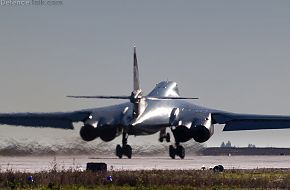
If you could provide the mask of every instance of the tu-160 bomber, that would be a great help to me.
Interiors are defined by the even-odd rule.
[[[214,134],[214,124],[225,124],[223,131],[251,130],[266,129],[275,129],[290,128],[290,116],[261,115],[243,114],[232,113],[203,107],[187,102],[186,99],[198,99],[196,98],[180,97],[178,86],[176,82],[170,81],[163,81],[157,84],[155,88],[147,95],[144,95],[140,87],[136,51],[134,47],[133,64],[133,90],[130,96],[67,96],[73,98],[90,98],[113,99],[121,99],[128,100],[128,102],[116,105],[91,109],[87,109],[69,112],[39,113],[4,113],[0,114],[0,124],[19,126],[42,127],[47,127],[63,129],[74,129],[73,124],[76,122],[83,122],[80,132],[81,138],[86,141],[91,141],[98,138],[106,142],[111,141],[122,134],[122,144],[116,146],[116,155],[121,159],[124,155],[131,159],[132,153],[132,149],[127,141],[129,136],[151,135],[159,132],[159,142],[165,141],[170,142],[170,134],[167,130],[171,130],[174,138],[174,144],[169,146],[169,156],[174,159],[178,155],[182,160],[185,156],[185,148],[180,144],[192,140],[201,143],[205,142]]]

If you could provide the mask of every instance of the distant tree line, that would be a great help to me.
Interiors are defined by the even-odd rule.
[[[228,148],[232,147],[232,145],[230,141],[226,142],[228,143],[222,142],[222,143],[220,147],[223,148]]]
[[[228,148],[235,147],[234,145],[233,147],[230,141],[227,141],[227,143],[223,142],[222,143],[220,146],[222,148]],[[248,148],[255,148],[257,147],[253,144],[248,144]]]
[[[248,144],[248,148],[255,148],[257,147],[253,144]]]

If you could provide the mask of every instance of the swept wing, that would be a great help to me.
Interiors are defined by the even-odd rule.
[[[3,124],[19,126],[41,127],[48,127],[64,129],[73,129],[73,123],[83,121],[89,117],[91,113],[89,112],[91,111],[76,111],[74,112],[65,112],[43,113],[10,113],[0,114],[0,124]]]
[[[215,123],[220,124],[225,124],[223,131],[229,131],[248,130],[271,129],[279,129],[290,128],[290,116],[267,115],[242,114],[231,113],[227,112],[219,112],[217,113],[212,113],[212,117]]]

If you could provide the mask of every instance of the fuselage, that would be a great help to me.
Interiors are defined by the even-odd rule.
[[[188,127],[191,127],[194,117],[201,114],[207,114],[209,111],[209,109],[195,105],[183,100],[168,100],[164,99],[162,100],[158,99],[154,100],[150,100],[145,98],[141,100],[141,105],[140,114],[136,118],[132,118],[133,105],[129,102],[117,105],[100,108],[96,108],[92,114],[92,118],[84,123],[97,127],[101,125],[111,126],[113,128],[126,128],[129,135],[148,135],[153,134],[159,131],[164,128],[171,126],[172,122],[173,111],[183,112],[184,110],[192,115],[186,117],[186,121],[179,117],[179,125],[183,125]],[[163,81],[158,83],[154,89],[147,95],[150,97],[179,97],[179,92],[178,87],[176,82],[170,81]],[[112,118],[111,116],[112,114],[118,117]]]

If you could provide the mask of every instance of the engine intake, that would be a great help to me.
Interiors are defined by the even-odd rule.
[[[112,141],[119,133],[119,127],[114,125],[113,126],[111,125],[105,125],[98,127],[98,128],[100,136],[101,139],[106,142]]]
[[[91,141],[99,137],[104,141],[107,142],[111,141],[117,136],[120,134],[120,130],[118,126],[116,125],[101,125],[101,124],[96,127],[91,126],[93,125],[86,124],[81,128],[80,133],[80,135],[83,140],[87,141]]]
[[[201,143],[205,142],[213,135],[214,131],[214,127],[212,123],[211,114],[210,114],[206,117],[205,117],[204,121],[199,124],[196,125],[191,127],[191,132],[193,139],[197,142]]]
[[[176,142],[185,142],[189,141],[192,137],[190,131],[186,126],[180,125],[181,126],[177,126],[176,129],[175,129],[172,131]]]
[[[202,143],[207,141],[212,135],[211,130],[202,125],[198,125],[198,126],[192,128],[191,131],[193,139],[197,142]]]
[[[87,141],[91,141],[97,138],[98,136],[98,132],[97,128],[94,127],[90,125],[83,125],[85,126],[81,127],[80,131],[80,135],[83,140]]]

